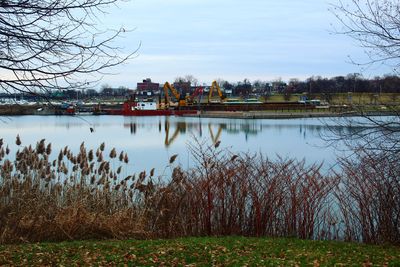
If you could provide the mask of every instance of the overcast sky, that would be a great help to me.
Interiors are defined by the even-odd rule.
[[[122,25],[125,29],[136,29],[127,33],[121,44],[126,51],[134,51],[141,42],[138,55],[127,64],[114,70],[118,74],[104,78],[103,83],[108,83],[114,86],[122,86],[135,87],[137,82],[145,78],[150,78],[157,82],[173,81],[176,77],[190,74],[197,78],[200,83],[209,83],[218,78],[234,82],[247,78],[253,81],[257,79],[266,80],[298,78],[303,79],[315,75],[329,77],[351,73],[361,73],[367,78],[391,72],[388,68],[371,68],[364,70],[350,63],[349,56],[358,61],[367,60],[363,51],[356,42],[346,36],[333,34],[334,28],[340,27],[335,17],[329,10],[329,2],[324,0],[308,0],[304,1],[292,0],[249,0],[245,1],[231,0],[137,0],[120,4],[118,9],[111,9],[109,14],[103,19],[102,23],[116,27]]]

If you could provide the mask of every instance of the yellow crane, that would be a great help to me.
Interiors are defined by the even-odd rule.
[[[211,100],[213,95],[213,91],[216,90],[217,90],[219,97],[221,101],[221,102],[225,100],[226,97],[222,92],[217,82],[218,81],[213,81],[211,86],[210,89],[208,97],[208,102],[209,104]]]
[[[181,94],[174,88],[175,87],[167,82],[166,82],[163,87],[165,96],[165,103],[166,107],[169,107],[170,101],[169,90],[172,93],[178,102],[178,106],[187,106],[187,102],[185,98],[181,96]]]

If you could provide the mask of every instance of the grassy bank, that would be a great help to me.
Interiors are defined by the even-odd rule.
[[[24,245],[16,245],[0,246],[0,265],[23,265],[27,266],[48,265],[62,265],[66,266],[85,265],[107,265],[152,266],[258,266],[341,266],[400,266],[400,247],[365,245],[351,243],[324,241],[307,241],[295,239],[248,238],[240,237],[226,237],[224,238],[190,238],[167,240],[152,240],[142,241],[138,240],[118,241],[83,241],[55,243],[43,243]]]

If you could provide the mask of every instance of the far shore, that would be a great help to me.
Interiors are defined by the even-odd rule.
[[[220,118],[245,119],[285,119],[308,118],[340,117],[363,116],[394,116],[399,115],[395,112],[387,111],[376,111],[366,112],[362,113],[354,111],[345,112],[317,111],[293,111],[250,111],[246,112],[236,111],[204,111],[197,115],[184,115],[188,117]]]
[[[197,114],[193,115],[189,114],[183,116],[187,117],[221,118],[244,119],[285,119],[308,118],[338,117],[359,116],[396,116],[400,115],[396,111],[390,110],[371,110],[363,112],[358,112],[347,107],[345,110],[340,109],[320,108],[309,110],[275,110],[253,111],[201,111]],[[0,116],[12,116],[35,115],[41,115],[45,116],[52,115],[60,115],[54,108],[40,105],[27,106],[15,105],[2,105],[0,108]],[[73,116],[91,115],[91,113],[81,114],[78,113]],[[72,116],[70,115],[61,115],[64,116]]]

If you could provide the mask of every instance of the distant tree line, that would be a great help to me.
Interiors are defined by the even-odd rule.
[[[279,78],[272,81],[268,81],[256,80],[252,82],[248,79],[232,83],[221,79],[217,79],[218,84],[223,88],[225,92],[232,92],[231,95],[238,96],[251,97],[252,95],[257,96],[266,96],[277,93],[285,95],[289,97],[292,94],[300,94],[304,93],[311,94],[322,94],[345,93],[351,92],[358,93],[396,93],[400,92],[400,77],[395,75],[384,75],[383,77],[365,78],[360,73],[352,73],[345,76],[339,76],[328,78],[317,76],[312,76],[305,80],[294,78],[286,82]],[[177,88],[184,88],[187,93],[190,86],[193,92],[194,87],[199,87],[198,80],[191,75],[187,75],[184,77],[179,77],[175,79],[175,84]],[[210,84],[203,84],[204,87]]]
[[[133,94],[134,90],[122,86],[114,88],[106,84],[102,85],[100,91],[94,89],[78,90],[70,89],[58,90],[54,90],[43,93],[44,92],[37,92],[34,94],[22,92],[18,93],[11,94],[7,92],[0,93],[0,98],[14,98],[17,100],[21,100],[21,99],[33,101],[61,100],[85,100],[97,98],[123,98]]]
[[[319,76],[313,76],[303,81],[295,78],[291,79],[287,82],[278,79],[270,82],[257,80],[252,83],[247,79],[236,83],[230,83],[227,81],[223,81],[220,85],[226,90],[232,90],[233,95],[240,95],[247,96],[252,94],[265,95],[276,93],[287,94],[299,94],[303,93],[312,94],[341,93],[346,93],[350,92],[359,93],[400,93],[400,77],[395,75],[386,75],[382,77],[375,77],[371,79],[367,79],[357,73],[342,76],[338,76],[330,78],[326,78]]]
[[[360,74],[355,73],[344,76],[339,76],[328,78],[317,76],[313,76],[304,80],[293,78],[286,82],[281,79],[269,81],[256,80],[252,82],[248,79],[241,81],[232,83],[218,78],[217,80],[221,88],[231,96],[252,97],[262,96],[267,97],[274,94],[284,94],[285,99],[289,100],[292,94],[306,94],[312,97],[315,94],[324,95],[326,99],[332,94],[341,93],[373,93],[377,94],[382,93],[400,93],[400,77],[395,75],[385,75],[381,77],[376,77],[369,79],[365,78]],[[23,98],[27,100],[31,98],[40,99],[61,99],[66,100],[102,98],[123,98],[128,96],[134,94],[134,90],[123,86],[115,87],[104,83],[99,90],[90,89],[84,90],[55,90],[42,94],[30,95],[21,93],[13,94],[6,93],[2,94],[0,92],[0,97],[7,98]],[[197,79],[190,75],[188,75],[183,78],[177,78],[174,84],[179,91],[186,93],[193,93],[196,87],[200,86]],[[203,88],[209,86],[209,84],[202,84]]]

